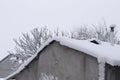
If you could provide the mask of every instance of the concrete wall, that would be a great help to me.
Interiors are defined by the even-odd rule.
[[[120,67],[117,67],[115,71],[116,73],[116,80],[120,80]]]
[[[105,74],[105,80],[120,80],[120,67],[116,66],[112,66],[108,64],[106,64],[105,68],[105,72],[106,76]]]
[[[56,42],[54,42],[52,43],[43,49],[35,59],[23,70],[18,74],[17,74],[10,79],[23,80],[39,80],[39,77],[40,79],[42,73],[44,73],[49,76],[49,75],[53,75],[53,76],[58,78],[58,80],[98,80],[98,66],[97,59],[91,56],[85,54],[76,50],[63,46],[62,46],[58,43]]]
[[[37,74],[38,70],[37,72],[38,68],[38,57],[37,57],[27,66],[26,67],[26,68],[20,72],[20,73],[15,75],[12,77],[10,77],[12,78],[7,80],[9,80],[13,79],[20,80],[37,80],[37,76],[38,72]]]
[[[53,42],[52,44],[47,47],[41,52],[39,60],[39,75],[40,77],[42,73],[46,73],[47,75],[51,75],[50,74],[56,77],[58,77],[58,80],[98,80],[98,66],[97,59],[95,58],[78,51],[72,49],[64,46],[62,46],[58,43],[57,42]]]
[[[113,67],[111,65],[107,64],[105,66],[105,80],[115,80],[115,73],[113,71]]]

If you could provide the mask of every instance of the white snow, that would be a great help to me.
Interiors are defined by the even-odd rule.
[[[57,41],[58,42],[62,45],[72,48],[76,50],[81,51],[87,54],[97,58],[98,59],[98,63],[100,63],[99,66],[99,80],[104,80],[104,64],[106,63],[110,64],[114,66],[116,65],[120,66],[120,46],[118,45],[114,45],[113,47],[110,43],[104,42],[100,42],[100,44],[95,44],[90,42],[90,40],[79,40],[71,39],[62,37],[58,37],[56,38],[50,39],[45,43],[41,46],[37,53],[35,54],[21,65],[18,69],[17,71],[10,75],[5,79],[7,79],[12,76],[19,73],[20,71],[24,69],[26,65],[27,65],[37,56],[38,52],[39,52],[46,46],[53,41]]]
[[[41,73],[39,80],[57,80],[59,79],[51,74],[47,75],[46,73]]]
[[[77,40],[65,38],[63,39],[64,38],[60,38],[56,40],[58,41],[62,44],[61,45],[67,46],[74,49],[78,50],[93,56],[97,58],[97,59],[101,61],[102,60],[106,60],[104,61],[112,65],[116,65],[120,66],[120,46],[118,45],[111,46],[111,44],[109,43],[103,42],[99,45],[92,43],[88,40]]]
[[[1,52],[0,57],[0,61],[1,61],[10,54],[8,53],[4,53],[2,54]]]
[[[1,80],[5,80],[7,79],[1,78],[0,79]]]
[[[105,80],[105,62],[99,62],[99,67],[98,65],[99,69],[99,80]]]

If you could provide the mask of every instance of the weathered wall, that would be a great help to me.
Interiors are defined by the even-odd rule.
[[[11,79],[22,80],[37,80],[37,76],[38,62],[38,57],[37,57],[27,66],[25,66],[27,67],[18,74],[12,77]],[[10,80],[10,79],[9,78],[9,80]]]
[[[21,80],[39,80],[39,77],[40,79],[42,73],[46,73],[49,77],[50,74],[53,75],[53,76],[58,78],[58,80],[98,80],[98,66],[97,59],[81,52],[75,50],[64,46],[62,46],[58,43],[56,42],[52,42],[54,43],[50,43],[52,44],[44,48],[37,57],[38,58],[36,58],[22,71],[18,74],[13,77],[12,78],[12,79]]]
[[[110,66],[112,65],[106,64],[105,65],[105,80],[115,80],[115,72],[114,74],[113,69],[115,67]]]
[[[120,67],[116,66],[112,66],[108,64],[106,64],[105,67],[105,72],[106,76],[105,74],[105,80],[120,80]]]
[[[117,67],[116,71],[115,69],[116,73],[116,80],[120,80],[120,67]]]
[[[39,60],[39,77],[42,73],[46,73],[47,75],[51,74],[56,77],[58,77],[58,80],[98,80],[98,66],[97,59],[95,58],[78,51],[72,49],[67,47],[61,46],[60,47],[59,43],[55,42],[53,43],[47,47],[41,52]]]

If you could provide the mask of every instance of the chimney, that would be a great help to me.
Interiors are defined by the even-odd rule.
[[[113,24],[110,26],[110,42],[113,47],[114,43],[114,35],[115,37],[114,33],[114,29],[116,26],[117,25]]]

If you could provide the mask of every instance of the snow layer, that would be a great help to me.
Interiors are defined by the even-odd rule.
[[[105,62],[99,62],[99,80],[105,80]]]
[[[1,80],[5,80],[7,79],[1,78],[0,79]]]
[[[115,45],[113,46],[109,43],[104,42],[100,42],[100,44],[95,44],[90,42],[90,40],[79,40],[71,39],[62,37],[58,37],[56,38],[50,39],[40,47],[37,53],[36,53],[30,58],[26,61],[19,67],[17,71],[5,78],[7,79],[16,74],[17,74],[25,68],[26,66],[27,65],[37,56],[38,52],[39,52],[46,46],[53,41],[57,41],[58,42],[62,45],[72,48],[76,50],[81,51],[87,54],[97,58],[99,63],[101,63],[102,64],[103,61],[103,64],[103,65],[100,65],[99,64],[99,69],[101,70],[98,70],[102,72],[99,73],[101,79],[98,80],[105,80],[101,78],[105,77],[104,76],[104,69],[103,69],[104,67],[104,63],[108,63],[114,66],[116,65],[120,66],[120,47],[119,45]]]
[[[113,46],[109,43],[105,42],[101,42],[101,44],[95,44],[90,42],[90,40],[79,40],[64,38],[57,38],[57,41],[59,41],[61,45],[62,45],[75,49],[79,51],[81,51],[87,54],[97,58],[99,63],[100,60],[100,63],[102,59],[103,61],[101,62],[105,62],[104,61],[114,66],[116,65],[120,66],[120,45],[115,45]]]
[[[4,53],[6,54],[2,53],[4,54],[0,54],[0,61],[1,61],[9,55],[9,53]]]

